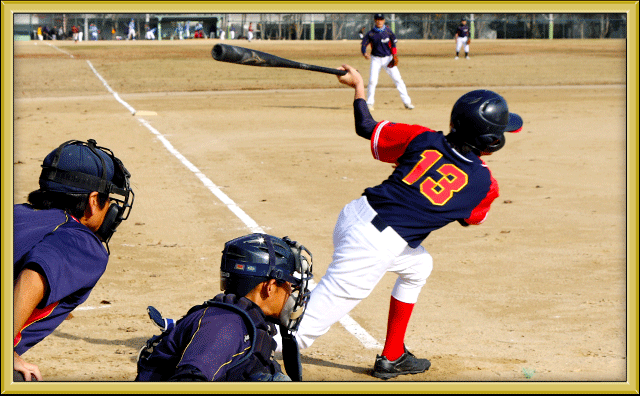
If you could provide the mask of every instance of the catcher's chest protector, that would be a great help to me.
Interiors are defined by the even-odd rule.
[[[238,298],[234,295],[229,295],[220,294],[212,299],[190,309],[185,316],[207,307],[213,307],[225,309],[241,316],[246,326],[248,335],[252,345],[243,358],[230,367],[222,381],[249,381],[256,380],[273,375],[280,371],[280,366],[273,358],[277,342],[273,338],[276,332],[275,326],[267,322],[260,308],[252,303],[247,299]],[[147,367],[147,361],[154,349],[169,332],[168,331],[149,339],[139,355],[138,362],[138,373],[149,370],[158,371],[158,367]],[[175,373],[170,367],[163,367],[162,380],[167,380]],[[177,365],[178,356],[175,363]]]
[[[226,381],[245,381],[260,378],[260,374],[266,374],[273,375],[279,371],[279,365],[273,358],[276,347],[276,342],[273,338],[276,332],[275,326],[265,321],[264,315],[258,306],[251,304],[249,300],[240,298],[240,299],[233,295],[219,295],[210,300],[205,303],[206,305],[228,309],[242,316],[245,321],[246,325],[251,341],[251,348],[248,354],[227,371],[226,377]]]

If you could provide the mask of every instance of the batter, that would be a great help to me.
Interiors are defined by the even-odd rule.
[[[355,89],[354,109],[356,134],[371,141],[371,151],[375,159],[397,165],[390,177],[377,186],[366,189],[361,197],[347,204],[340,213],[333,234],[334,252],[332,262],[311,295],[307,309],[296,336],[301,348],[308,347],[362,300],[367,297],[386,272],[395,272],[398,277],[391,294],[386,341],[381,355],[377,356],[372,375],[384,379],[423,372],[431,366],[429,360],[416,357],[404,347],[405,332],[414,306],[421,290],[432,270],[432,256],[420,245],[430,233],[454,221],[464,226],[480,224],[485,220],[491,204],[499,195],[498,184],[481,158],[502,148],[505,142],[504,132],[518,132],[522,126],[522,119],[509,111],[505,99],[493,91],[475,90],[462,96],[452,108],[450,133],[446,135],[422,126],[374,120],[367,108],[362,77],[354,68],[345,64],[341,69],[349,72],[338,81]]]

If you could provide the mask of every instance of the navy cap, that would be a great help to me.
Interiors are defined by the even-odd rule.
[[[103,178],[103,161],[106,169],[106,181],[112,181],[114,176],[114,164],[109,155],[101,150],[92,151],[87,145],[70,144],[58,149],[54,150],[45,157],[42,166],[44,175],[46,169],[55,169],[70,172],[76,172],[95,177],[99,179]],[[88,193],[98,190],[89,185],[82,187],[76,183],[72,183],[64,184],[59,181],[55,181],[41,176],[39,182],[41,190],[69,193]],[[59,156],[57,164],[54,164],[59,149],[60,149]],[[98,158],[98,154],[103,159]]]
[[[385,19],[384,15],[380,13],[378,13],[374,15],[374,20]]]

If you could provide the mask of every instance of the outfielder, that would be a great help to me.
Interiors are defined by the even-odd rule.
[[[310,253],[301,245],[285,237],[281,239],[265,234],[252,234],[229,241],[225,245],[221,262],[221,288],[225,292],[202,304],[191,308],[183,318],[175,322],[163,319],[153,307],[149,307],[149,315],[163,331],[161,335],[152,337],[140,351],[136,381],[291,381],[274,358],[276,328],[274,324],[279,324],[281,332],[295,344],[291,333],[297,329],[308,300],[308,283],[312,276],[312,261]],[[301,372],[297,344],[293,354],[285,348],[283,356],[287,371]]]
[[[361,52],[364,57],[371,60],[368,88],[367,104],[370,110],[374,111],[375,91],[378,81],[380,69],[384,69],[392,79],[398,90],[402,101],[406,109],[413,109],[414,107],[408,94],[406,86],[397,67],[398,63],[397,50],[396,45],[397,41],[396,37],[389,27],[385,25],[385,19],[383,14],[375,14],[374,18],[375,22],[375,27],[370,30],[363,38],[361,44]],[[371,44],[371,54],[367,54],[367,46]]]
[[[469,59],[469,54],[471,38],[469,34],[469,27],[467,24],[467,20],[463,18],[457,28],[456,33],[454,38],[456,45],[456,53],[455,60],[459,59],[459,53],[464,45],[465,57],[467,59]]]
[[[94,139],[87,142],[75,141],[65,142],[45,157],[39,181],[40,189],[30,193],[28,197],[30,204],[14,204],[14,381],[43,380],[38,366],[23,361],[21,355],[53,332],[77,306],[84,302],[106,269],[109,256],[108,242],[120,223],[128,217],[133,203],[134,194],[129,185],[129,173],[109,149],[97,146]]]
[[[432,256],[420,245],[430,233],[456,220],[463,226],[483,223],[492,202],[498,195],[498,184],[480,157],[498,151],[505,143],[504,132],[518,132],[522,126],[522,119],[509,111],[505,100],[495,92],[484,90],[471,91],[459,98],[451,111],[450,132],[446,135],[422,126],[374,120],[366,107],[363,79],[352,66],[344,65],[341,69],[349,72],[338,78],[340,82],[355,89],[354,109],[356,134],[371,141],[371,151],[375,159],[397,165],[390,177],[379,185],[365,189],[361,197],[347,204],[340,213],[333,234],[334,251],[333,259],[326,272],[312,292],[308,306],[296,336],[301,348],[308,347],[362,300],[367,297],[386,272],[395,272],[398,277],[391,294],[386,340],[381,355],[376,357],[372,375],[382,379],[423,372],[431,366],[430,360],[417,358],[404,347],[404,337],[411,314],[420,292],[432,270]]]

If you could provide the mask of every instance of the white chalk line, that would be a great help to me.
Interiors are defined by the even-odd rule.
[[[174,155],[177,159],[198,177],[209,190],[223,203],[253,232],[260,233],[264,233],[264,230],[233,201],[225,194],[205,175],[176,149],[173,146],[161,133],[142,118],[138,118],[140,122],[160,140],[168,151]],[[348,331],[352,334],[368,349],[383,347],[370,335],[353,319],[349,315],[345,315],[339,322]],[[136,111],[133,107],[120,98],[118,94],[114,91],[111,88],[93,66],[89,60],[87,60],[88,65],[97,77],[104,85],[109,92],[126,108],[135,115]],[[314,287],[316,283],[312,283],[310,287]]]
[[[74,310],[77,311],[89,310],[98,309],[110,308],[110,305],[104,305],[102,306],[95,307],[91,306],[83,306],[75,308]]]
[[[74,58],[74,56],[70,53],[69,52],[62,49],[56,46],[49,43],[45,43],[49,46],[67,55],[71,58]]]
[[[88,59],[87,62],[89,66],[94,73],[99,79],[107,89],[114,97],[114,98],[126,108],[133,114],[135,114],[135,109],[128,104],[128,103],[121,99],[117,92],[113,91],[106,81],[103,78],[96,70]]]

